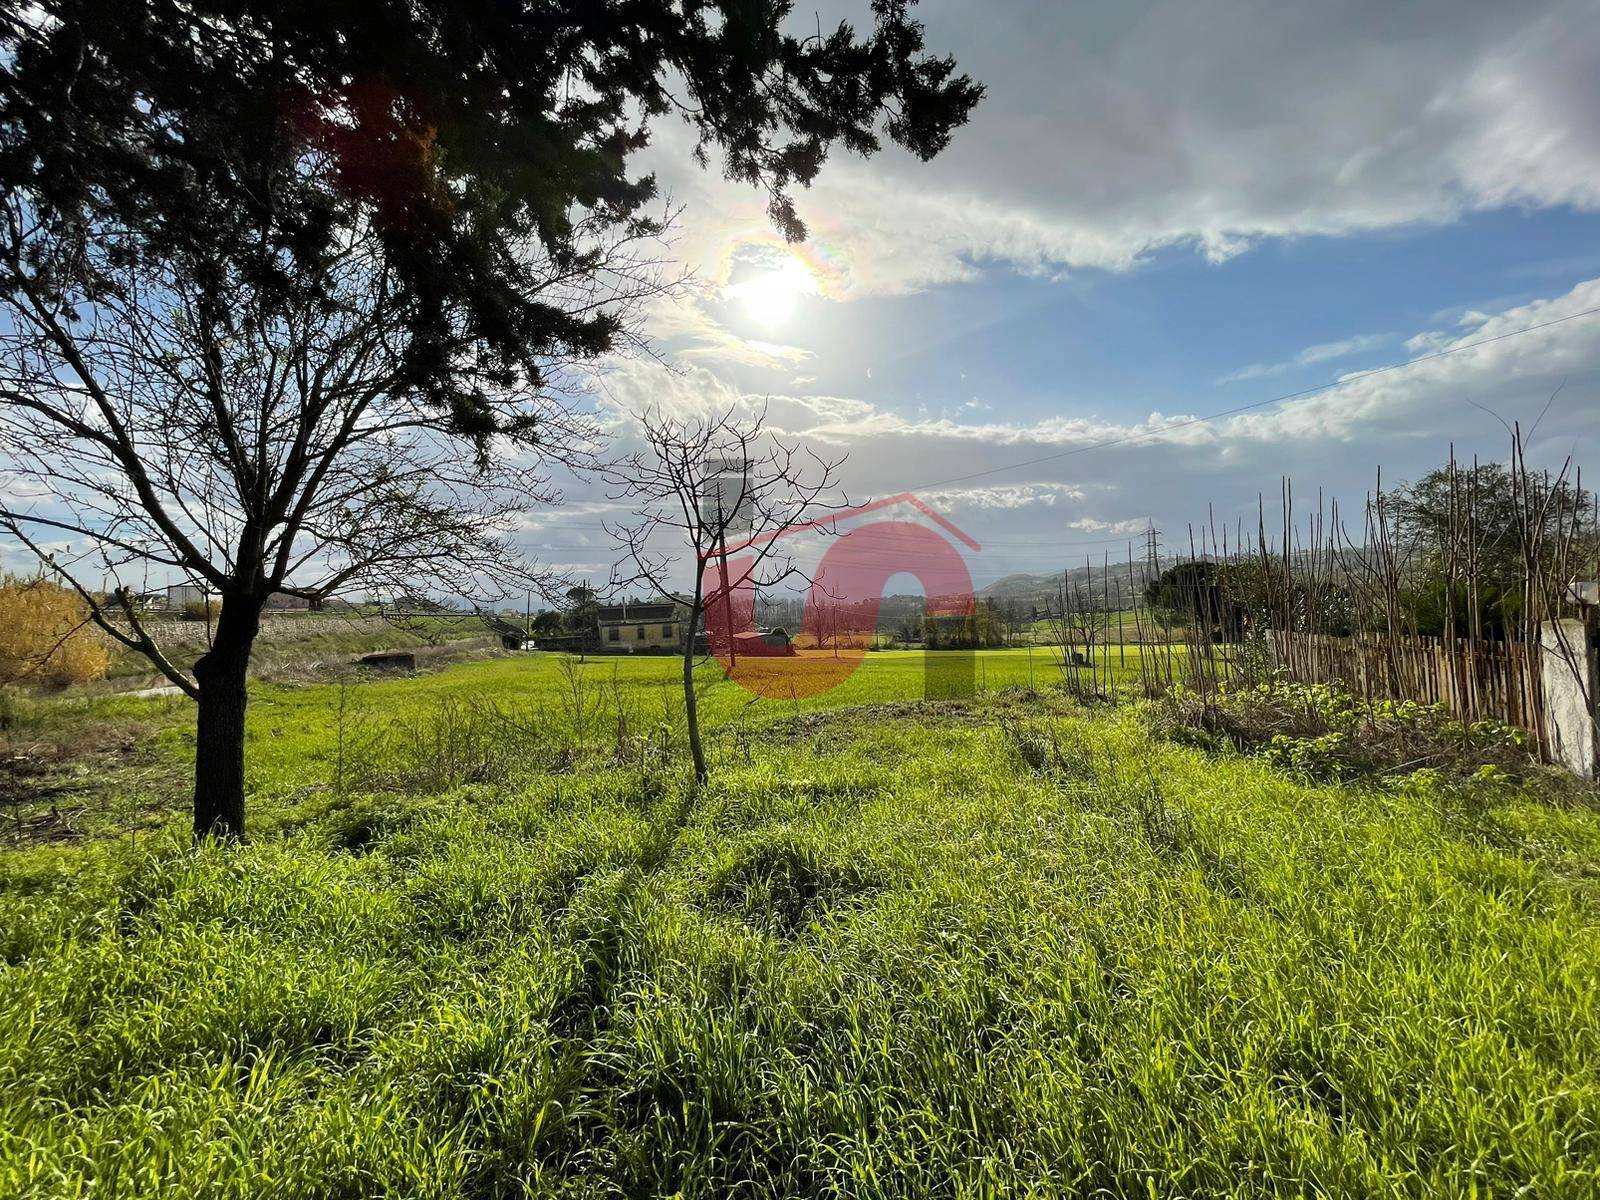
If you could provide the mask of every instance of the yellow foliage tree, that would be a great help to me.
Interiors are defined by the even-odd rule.
[[[0,579],[0,684],[21,682],[76,683],[104,677],[111,657],[105,641],[89,623],[87,605],[75,592],[46,580],[6,576]]]

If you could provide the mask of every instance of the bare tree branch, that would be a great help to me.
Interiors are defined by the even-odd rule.
[[[639,507],[634,519],[604,525],[621,549],[626,568],[613,569],[610,591],[643,584],[686,605],[689,630],[682,650],[685,709],[697,780],[709,777],[699,729],[695,685],[695,633],[704,622],[709,643],[733,654],[735,597],[804,576],[781,535],[822,513],[847,508],[847,497],[834,498],[841,459],[829,461],[770,435],[765,428],[765,410],[743,418],[733,408],[703,416],[676,418],[648,412],[635,414],[645,448],[610,466],[605,473],[614,500],[625,500]],[[707,615],[720,617],[720,627],[713,630]],[[730,571],[730,559],[737,553],[739,564]]]

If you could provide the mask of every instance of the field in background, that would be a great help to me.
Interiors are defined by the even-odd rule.
[[[21,735],[68,739],[119,728],[163,783],[85,813],[83,841],[0,852],[0,1194],[22,1196],[897,1195],[1592,1195],[1600,1182],[1600,812],[1493,776],[1453,783],[1426,772],[1367,787],[1301,782],[1255,759],[1174,744],[1136,706],[1081,706],[1061,694],[1047,656],[1014,650],[977,655],[978,697],[921,702],[922,653],[870,653],[848,683],[818,698],[756,700],[710,666],[702,674],[714,780],[698,797],[689,792],[673,660],[510,655],[402,679],[254,687],[248,736],[254,843],[234,850],[187,848],[183,773],[190,713],[177,700],[101,698],[29,709]]]
[[[344,669],[355,657],[373,650],[447,646],[489,648],[498,643],[476,618],[417,617],[398,623],[370,616],[311,613],[269,613],[263,618],[262,629],[252,653],[252,672],[259,677],[289,676],[311,678]],[[170,617],[150,620],[153,635],[175,662],[186,669],[204,652],[210,640],[206,621]],[[141,654],[115,646],[106,683],[87,690],[124,690],[131,686],[159,686],[167,683]]]
[[[331,626],[312,631],[289,628],[269,632],[252,651],[252,670],[259,679],[313,682],[347,672],[354,659],[373,650],[408,649],[415,651],[420,663],[438,666],[495,652],[499,640],[485,631],[480,623],[453,618],[425,618],[399,627],[370,617],[345,626]]]

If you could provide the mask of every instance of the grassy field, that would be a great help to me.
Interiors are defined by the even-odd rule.
[[[0,1196],[103,1196],[1594,1196],[1600,1187],[1600,810],[1495,777],[1451,783],[1426,773],[1362,787],[1302,783],[1254,759],[1173,744],[1139,706],[1083,708],[1054,691],[1047,658],[997,651],[980,655],[977,697],[922,701],[922,654],[872,653],[849,682],[821,697],[759,700],[707,669],[701,696],[712,738],[713,783],[689,790],[671,660],[492,659],[403,680],[255,688],[250,718],[251,845],[193,851],[182,842],[182,801],[114,801],[86,817],[82,841],[0,852]],[[100,700],[22,714],[28,737],[124,727],[142,762],[180,774],[189,737],[175,701]]]

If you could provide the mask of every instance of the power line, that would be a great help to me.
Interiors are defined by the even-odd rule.
[[[905,490],[916,492],[971,480],[1145,439],[1172,431],[1311,395],[1350,383],[1388,373],[1600,313],[1600,305],[1585,310],[1469,343],[1465,343],[1411,359],[1342,377],[1336,380],[1201,416],[1182,419],[1155,428],[1108,439],[1010,464],[945,479],[917,484]]]

